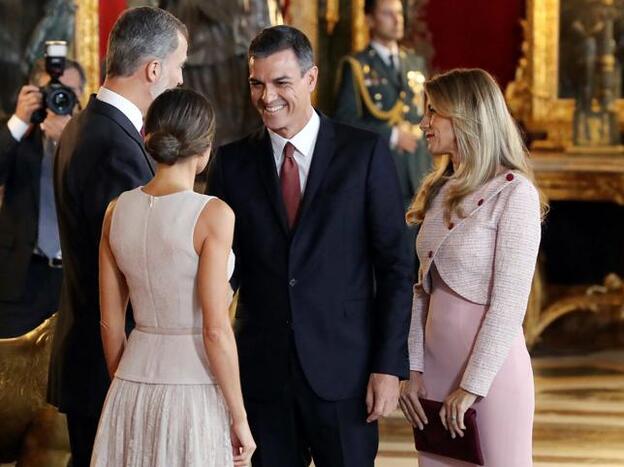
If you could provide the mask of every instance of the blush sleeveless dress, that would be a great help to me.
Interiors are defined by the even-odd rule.
[[[515,338],[505,361],[494,379],[486,397],[478,399],[472,407],[477,411],[477,421],[485,465],[489,467],[532,467],[532,433],[534,406],[534,391],[532,369],[523,334],[519,332]],[[488,307],[468,301],[450,289],[441,277],[434,263],[431,268],[432,290],[425,329],[425,370],[423,377],[428,399],[442,401],[453,391],[458,388],[478,332]],[[427,453],[419,452],[419,467],[467,467],[476,465]]]
[[[196,222],[202,210],[212,197],[186,191],[156,197],[147,194],[140,187],[124,193],[118,199],[111,223],[110,242],[113,254],[128,284],[136,327],[131,333],[103,407],[93,451],[91,466],[173,467],[177,466],[220,467],[232,465],[232,448],[230,442],[230,418],[224,399],[213,375],[205,352],[202,334],[202,316],[197,289],[197,274],[199,259],[192,243]],[[230,253],[227,275],[231,276],[234,266],[234,253]]]

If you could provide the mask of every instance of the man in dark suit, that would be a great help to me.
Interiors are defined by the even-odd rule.
[[[333,122],[315,111],[310,101],[318,76],[310,43],[303,33],[291,27],[279,26],[266,29],[252,41],[249,53],[251,97],[266,127],[259,133],[222,147],[212,164],[207,192],[225,200],[236,213],[235,241],[236,268],[232,283],[239,293],[235,325],[243,390],[251,428],[258,447],[251,463],[256,467],[307,467],[312,456],[317,467],[372,467],[378,446],[377,420],[396,408],[400,380],[408,375],[407,337],[410,320],[410,258],[407,252],[401,195],[392,158],[383,139],[374,133]]]
[[[43,59],[36,61],[31,71],[28,84],[22,87],[18,96],[15,113],[8,121],[0,125],[0,185],[4,186],[4,197],[0,212],[0,338],[16,337],[34,329],[57,310],[62,278],[62,262],[54,198],[52,169],[56,145],[65,126],[71,120],[71,115],[58,115],[48,110],[45,120],[39,126],[31,123],[32,114],[42,106],[42,95],[39,88],[46,85],[50,79],[46,72]],[[71,60],[67,60],[65,70],[59,81],[72,89],[79,100],[82,95],[85,83],[85,75],[81,65]]]
[[[187,33],[185,26],[171,14],[156,8],[142,7],[127,11],[119,18],[110,34],[107,53],[107,76],[97,95],[92,96],[87,107],[68,124],[59,143],[55,168],[55,189],[64,266],[64,277],[58,323],[54,341],[49,382],[49,400],[67,415],[73,466],[88,466],[101,409],[109,384],[101,340],[98,283],[98,251],[101,227],[107,205],[122,192],[144,184],[152,178],[154,171],[151,160],[145,151],[141,134],[142,118],[153,99],[165,90],[182,84],[182,67],[186,59]]]

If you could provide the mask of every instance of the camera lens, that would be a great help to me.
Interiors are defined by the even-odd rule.
[[[66,115],[71,114],[76,102],[75,94],[68,88],[61,87],[53,90],[48,95],[46,101],[48,108],[58,115]]]

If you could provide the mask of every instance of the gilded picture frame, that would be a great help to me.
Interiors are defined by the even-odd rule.
[[[522,46],[522,56],[517,67],[515,80],[508,85],[506,92],[507,101],[513,114],[532,135],[543,135],[545,139],[534,139],[533,148],[554,149],[565,149],[572,145],[573,123],[575,100],[571,98],[564,99],[559,97],[559,55],[560,0],[527,0],[527,19],[523,20],[524,38]],[[621,128],[624,121],[624,99],[617,99],[616,109]]]

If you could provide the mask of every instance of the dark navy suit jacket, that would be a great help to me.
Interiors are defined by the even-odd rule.
[[[100,319],[98,273],[98,256],[102,222],[108,203],[123,192],[145,184],[153,177],[154,171],[151,160],[144,149],[142,137],[126,116],[116,108],[92,96],[88,106],[67,124],[58,146],[54,172],[56,201],[63,258],[64,276],[58,319],[52,350],[48,388],[48,399],[63,411],[83,415],[98,416],[110,383],[106,367],[100,335]]]
[[[403,204],[393,160],[383,139],[374,133],[337,123],[321,115],[321,124],[296,227],[289,231],[269,136],[267,130],[222,147],[211,163],[207,193],[221,197],[236,213],[234,248],[237,262],[232,284],[240,291],[235,326],[243,391],[246,397],[258,400],[268,400],[279,397],[288,378],[290,352],[295,350],[308,382],[319,397],[330,401],[363,396],[370,372],[393,374],[405,379],[408,375],[407,338],[411,314],[411,276],[413,256],[407,250]]]

